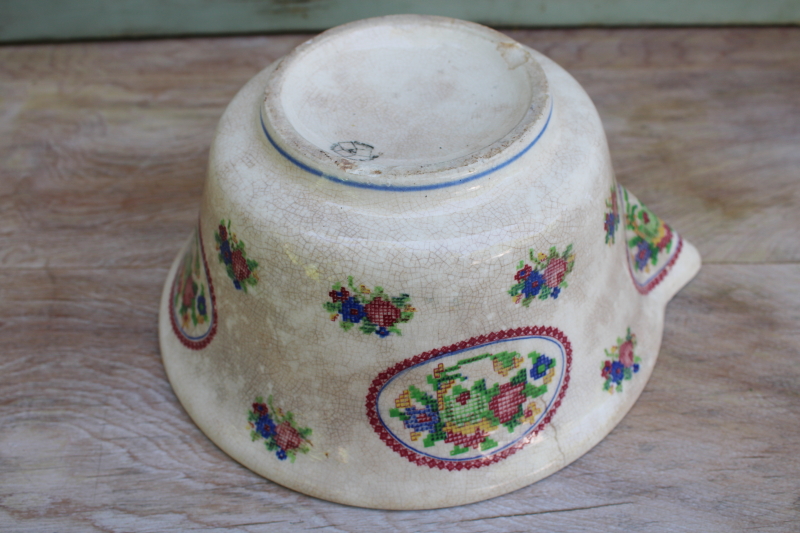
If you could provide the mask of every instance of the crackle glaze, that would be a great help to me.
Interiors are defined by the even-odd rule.
[[[598,443],[631,408],[653,370],[661,340],[666,302],[700,269],[700,256],[690,244],[615,181],[602,125],[588,96],[568,73],[544,56],[480,25],[439,17],[397,16],[359,21],[321,34],[256,75],[236,96],[222,117],[211,151],[208,174],[198,224],[170,270],[161,305],[160,338],[165,367],[178,398],[203,432],[237,461],[277,483],[314,496],[353,505],[392,509],[422,509],[469,503],[515,490],[559,470]]]

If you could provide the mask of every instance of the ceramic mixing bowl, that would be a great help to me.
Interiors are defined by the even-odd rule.
[[[316,36],[256,76],[237,94],[223,115],[213,144],[198,224],[169,271],[160,311],[160,340],[164,363],[176,395],[201,430],[230,456],[268,479],[313,496],[353,505],[393,509],[431,508],[474,502],[523,487],[564,467],[595,445],[619,422],[641,393],[656,363],[667,301],[698,272],[700,257],[690,244],[615,181],[604,132],[595,107],[577,82],[553,61],[491,29],[454,19],[395,15],[348,24]]]

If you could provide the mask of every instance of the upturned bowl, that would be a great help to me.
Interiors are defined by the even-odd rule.
[[[602,123],[589,97],[567,72],[544,56],[487,27],[444,17],[394,16],[360,21],[326,31],[266,68],[243,87],[224,113],[213,142],[198,223],[169,271],[160,310],[160,341],[165,366],[176,395],[199,428],[231,457],[270,480],[306,494],[351,505],[391,509],[419,509],[458,505],[493,497],[530,484],[564,467],[598,443],[626,414],[646,385],[659,353],[666,303],[701,267],[696,249],[615,180]]]

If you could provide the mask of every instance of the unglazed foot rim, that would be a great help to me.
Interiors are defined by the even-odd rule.
[[[214,141],[199,222],[170,269],[161,300],[159,335],[164,364],[175,393],[196,425],[229,456],[270,480],[306,494],[349,505],[388,509],[426,509],[471,503],[516,490],[563,468],[597,444],[633,406],[654,368],[661,341],[666,303],[698,272],[701,258],[694,247],[614,179],[602,125],[590,99],[570,75],[544,56],[476,24],[435,17],[402,16],[365,20],[326,32],[254,77],[236,96],[224,114]],[[367,64],[376,62],[369,48],[389,64],[396,50],[420,40],[427,55],[441,34],[449,37],[438,61],[478,43],[465,64],[488,79],[496,61],[512,73],[497,115],[480,124],[484,143],[457,132],[439,152],[421,150],[403,159],[400,142],[387,137],[371,144],[356,137],[378,135],[392,113],[369,115],[340,127],[335,121],[314,126],[312,95],[329,102],[337,84],[297,85],[310,64],[320,80],[341,75],[340,85],[353,77],[353,52]],[[384,77],[376,75],[346,94],[369,98],[368,83],[379,84]],[[406,67],[409,87],[424,82],[431,74]],[[459,90],[464,76],[434,62]],[[419,119],[411,110],[393,124],[398,131]],[[476,107],[463,100],[460,109],[476,110],[492,99],[483,91]],[[461,118],[437,118],[446,127],[457,128]],[[388,80],[402,85],[402,75]]]
[[[262,110],[264,134],[275,148],[307,171],[343,184],[382,190],[415,190],[440,187],[488,174],[531,148],[546,126],[552,106],[544,72],[525,47],[500,33],[477,24],[439,17],[395,16],[354,22],[328,31],[298,47],[279,62],[267,82]],[[343,49],[356,59],[347,62],[340,57]],[[365,120],[357,115],[374,113],[378,120]],[[411,67],[418,71],[413,78],[406,74]],[[429,79],[431,83],[418,83],[417,79]]]

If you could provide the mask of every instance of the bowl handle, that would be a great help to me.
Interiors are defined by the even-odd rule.
[[[611,212],[606,217],[613,215],[620,227],[627,258],[627,266],[635,287],[642,294],[660,298],[666,303],[697,274],[701,265],[700,253],[676,231],[657,216],[624,187],[617,186],[608,205]],[[615,220],[607,220],[606,225],[607,234],[609,226]]]

